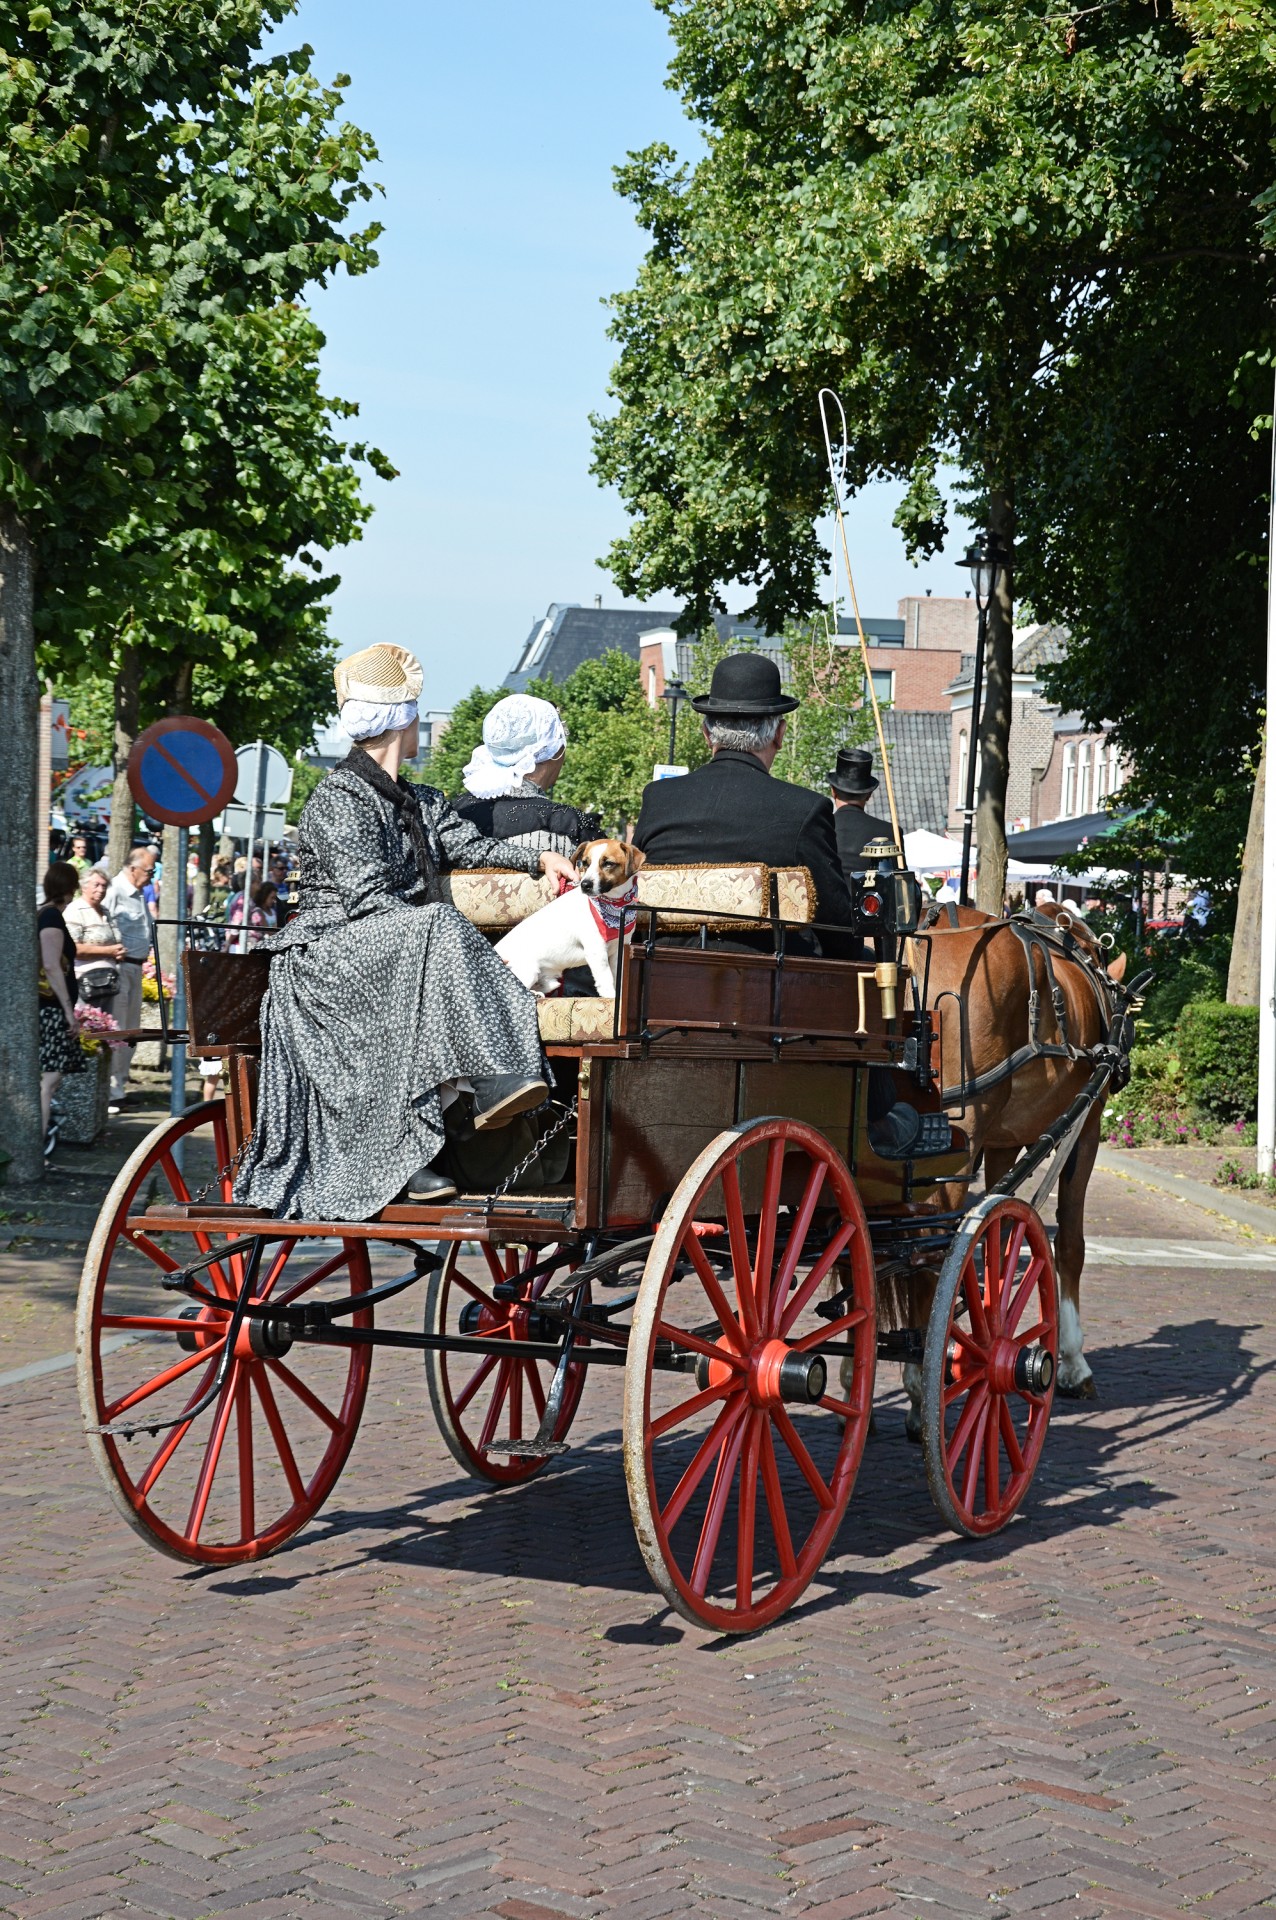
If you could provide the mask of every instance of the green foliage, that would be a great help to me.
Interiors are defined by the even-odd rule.
[[[294,760],[291,796],[286,806],[286,819],[290,825],[296,825],[306,802],[325,775],[325,769],[298,758]]]
[[[1178,1026],[1178,1043],[1186,1089],[1193,1104],[1218,1121],[1252,1118],[1257,1107],[1259,1010],[1253,1007],[1232,1006],[1220,1001],[1191,1003],[1183,1009]]]
[[[448,795],[457,796],[463,791],[463,769],[482,740],[482,726],[487,713],[504,695],[504,689],[486,689],[476,686],[454,706],[448,728],[431,753],[425,777],[429,784]]]
[[[1223,934],[1198,939],[1165,938],[1152,941],[1145,960],[1156,972],[1139,1016],[1139,1031],[1150,1036],[1168,1035],[1177,1028],[1181,1014],[1193,1002],[1222,1000],[1226,991],[1229,941]]]

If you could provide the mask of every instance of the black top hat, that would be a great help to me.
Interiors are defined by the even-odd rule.
[[[782,692],[780,672],[773,659],[762,653],[746,652],[723,658],[714,669],[709,693],[692,700],[694,710],[708,717],[738,715],[752,717],[788,713],[801,705],[799,700]]]
[[[838,751],[836,766],[826,776],[827,782],[836,792],[851,797],[868,796],[879,786],[878,780],[872,773],[872,752],[861,748],[843,748]]]

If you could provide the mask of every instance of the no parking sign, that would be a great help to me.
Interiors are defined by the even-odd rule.
[[[220,730],[207,721],[189,716],[176,716],[156,722],[136,738],[127,765],[127,780],[134,798],[147,815],[169,825],[190,826],[214,819],[234,793],[239,769],[233,745]]]

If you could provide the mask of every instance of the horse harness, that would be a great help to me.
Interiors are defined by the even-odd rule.
[[[1130,1080],[1129,1057],[1134,1038],[1134,1008],[1151,975],[1145,974],[1129,985],[1115,981],[1098,966],[1093,950],[1050,917],[1034,912],[1018,914],[971,931],[992,933],[1004,928],[1015,935],[1023,949],[1029,978],[1028,1040],[993,1067],[942,1090],[943,1105],[966,1105],[1035,1060],[1053,1058],[1110,1069],[1109,1090],[1118,1091]],[[1054,958],[1058,954],[1076,963],[1094,995],[1101,1028],[1100,1040],[1088,1047],[1076,1045],[1070,1036],[1066,997],[1055,975]],[[1041,1032],[1042,998],[1035,961],[1040,958],[1058,1036],[1057,1040],[1044,1039]],[[920,932],[934,929],[942,907],[937,902],[918,928]],[[964,1003],[960,1003],[962,1061],[968,1060]],[[961,931],[953,903],[946,903],[950,928]]]

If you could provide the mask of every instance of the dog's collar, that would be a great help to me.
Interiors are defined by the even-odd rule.
[[[638,889],[635,877],[622,895],[599,899],[592,895],[586,896],[597,927],[607,941],[617,940],[626,924],[631,932],[634,922],[633,909],[637,902]]]

